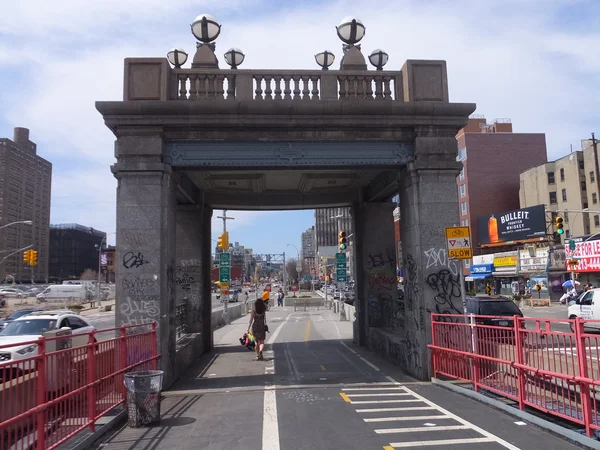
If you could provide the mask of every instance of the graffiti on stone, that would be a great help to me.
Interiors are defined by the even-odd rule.
[[[119,240],[123,240],[126,245],[137,246],[144,246],[148,244],[147,238],[142,233],[133,231],[127,231],[119,235]]]
[[[436,313],[441,314],[462,314],[462,310],[455,306],[459,303],[461,295],[461,290],[459,276],[455,274],[449,269],[442,269],[427,276],[426,283],[429,288],[433,290],[435,294],[434,296]]]
[[[413,257],[410,253],[407,253],[403,262],[404,288],[404,295],[406,306],[411,310],[417,299],[418,294],[420,290],[419,286],[417,269],[417,265]]]
[[[457,276],[459,272],[459,264],[454,260],[447,259],[447,249],[440,249],[432,248],[425,251],[424,254],[426,258],[426,269],[444,267],[448,268],[453,275]]]
[[[180,266],[185,267],[197,266],[199,269],[201,265],[201,261],[197,259],[191,259],[187,260],[184,260],[180,261]]]
[[[128,269],[133,268],[137,268],[143,266],[144,264],[148,264],[149,261],[145,259],[141,252],[135,252],[131,251],[126,253],[123,257],[122,262],[124,267]]]

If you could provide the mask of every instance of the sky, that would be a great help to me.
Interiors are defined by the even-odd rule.
[[[476,113],[489,119],[511,118],[515,132],[545,132],[550,161],[578,148],[592,131],[600,133],[598,117],[600,57],[600,3],[596,0],[452,0],[387,0],[374,9],[372,0],[328,1],[223,0],[219,2],[200,0],[78,0],[29,0],[3,3],[0,18],[0,136],[12,138],[14,126],[28,127],[40,155],[53,163],[51,223],[76,223],[115,233],[115,180],[109,169],[114,162],[114,138],[93,105],[96,100],[121,100],[122,94],[123,61],[125,57],[160,57],[176,46],[193,53],[195,41],[188,26],[199,13],[214,14],[222,25],[216,51],[223,64],[222,53],[230,47],[240,47],[247,56],[242,68],[315,69],[314,54],[328,48],[340,58],[341,46],[334,28],[346,15],[360,18],[368,29],[361,45],[366,54],[379,47],[391,55],[386,69],[399,70],[406,59],[443,59],[447,61],[450,101],[478,103]],[[313,225],[313,211],[281,212],[230,211],[235,220],[227,222],[231,240],[262,253],[296,252],[286,244],[300,245],[300,233]],[[221,222],[213,217],[213,239],[219,234]],[[108,238],[114,244],[114,234]]]

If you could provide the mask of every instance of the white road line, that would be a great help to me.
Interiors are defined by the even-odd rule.
[[[457,444],[486,443],[484,442],[498,442],[493,438],[467,438],[463,439],[452,439],[440,440],[418,441],[402,442],[390,443],[390,447],[397,448],[418,447],[440,445],[438,446]]]
[[[366,393],[358,394],[348,394],[348,397],[378,397],[403,396],[407,396],[411,395],[411,394],[404,392],[398,392],[396,393],[384,393],[364,394]]]
[[[350,400],[350,404],[382,404],[397,403],[401,403],[405,401],[401,400],[395,399],[397,400],[374,400],[354,401]],[[430,409],[436,409],[434,408],[427,408]]]
[[[373,391],[378,391],[393,390],[397,391],[398,390],[402,390],[402,388],[398,386],[399,387],[391,387],[371,388],[367,386],[366,386],[363,388],[342,388],[342,391],[347,391],[345,392],[354,391],[366,391],[364,390]]]
[[[441,431],[462,430],[466,429],[470,429],[470,427],[465,425],[452,425],[448,426],[422,427],[404,428],[384,429],[377,429],[373,431],[378,434],[384,434],[407,433],[418,432]]]
[[[369,361],[360,355],[346,344],[343,342],[339,342],[350,351],[359,357],[363,362],[376,371],[380,372],[380,369]]]
[[[426,415],[424,416],[419,416],[397,417],[375,418],[367,418],[363,419],[365,422],[370,423],[394,421],[404,421],[421,420],[444,419],[450,419],[451,417],[444,415]],[[394,411],[402,409],[390,408],[380,408],[382,409],[377,409],[357,410],[357,412],[385,412],[390,410]]]
[[[500,438],[467,421],[445,409],[439,406],[413,391],[404,386],[403,389],[408,393],[412,395],[416,398],[433,407],[444,414],[449,416],[453,419],[462,424],[468,426],[475,431],[481,434],[487,438],[511,450],[520,450],[519,448]],[[440,445],[444,445],[448,443],[448,441],[442,441]],[[396,444],[389,444],[394,448]],[[476,441],[479,442],[490,442],[488,441]],[[426,444],[430,446],[435,444]]]
[[[280,446],[277,411],[276,396],[276,391],[273,385],[265,388],[264,395],[263,425],[262,436],[262,450],[280,450]]]

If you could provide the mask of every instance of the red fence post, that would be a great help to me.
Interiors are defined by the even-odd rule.
[[[588,379],[587,353],[586,351],[585,338],[584,321],[578,317],[575,320],[575,340],[578,365],[579,365],[579,376],[584,379]],[[590,390],[589,382],[583,380],[580,384],[580,392],[582,404],[582,414],[587,436],[590,437],[593,435],[593,430],[591,429],[592,417]]]
[[[37,371],[37,386],[36,405],[39,409],[36,415],[36,435],[37,433],[36,446],[37,450],[44,450],[46,447],[46,433],[45,429],[46,425],[46,398],[47,388],[46,365],[45,337],[41,337],[38,344],[38,358],[36,359]]]
[[[120,370],[123,371],[128,367],[127,360],[127,330],[124,324],[120,328],[121,333],[120,340],[121,365]],[[122,372],[121,381],[121,389],[123,400],[125,400],[126,396],[126,388],[124,382],[125,377],[124,372]]]
[[[431,356],[431,360],[433,377],[435,378],[437,373],[437,348],[432,348]],[[432,341],[432,346],[437,346],[436,329],[435,314],[431,313],[430,317],[431,319]]]
[[[523,341],[521,333],[521,326],[520,317],[515,315],[513,318],[514,323],[515,343],[515,353],[516,361],[519,365],[517,369],[518,392],[517,393],[518,397],[518,401],[520,410],[523,410],[525,407],[524,401],[526,396],[525,379],[521,365],[524,365],[523,345]]]
[[[469,328],[468,326],[470,342],[472,350],[472,357],[470,358],[471,366],[471,379],[473,383],[473,388],[475,392],[479,392],[480,388],[479,387],[480,363],[478,356],[479,345],[477,336],[478,330],[475,316],[471,314],[467,317],[469,317]]]
[[[89,429],[91,433],[95,431],[96,401],[96,388],[95,381],[97,377],[96,368],[96,356],[95,331],[93,330],[88,334],[87,355],[87,393],[88,411]]]
[[[157,322],[153,320],[152,325],[152,348],[153,366],[153,370],[157,370],[158,357],[157,338]]]

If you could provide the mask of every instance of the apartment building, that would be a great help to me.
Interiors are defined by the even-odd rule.
[[[50,254],[49,269],[49,280],[61,282],[68,279],[78,279],[86,269],[98,271],[100,254],[99,249],[101,245],[104,250],[106,241],[106,233],[96,229],[78,224],[73,223],[69,224],[54,224],[50,226],[50,241],[49,250]]]
[[[315,226],[312,227],[303,232],[301,236],[301,252],[303,259],[310,258],[315,258],[316,251],[315,244]]]
[[[321,208],[315,210],[315,239],[316,249],[325,246],[338,246],[338,234],[341,228],[349,235],[353,233],[351,211],[349,207],[342,208]],[[339,220],[339,229],[338,226],[338,219],[332,218],[338,216],[342,216]]]
[[[458,148],[457,160],[463,162],[463,168],[457,179],[460,221],[462,226],[470,226],[475,255],[481,253],[477,222],[477,217],[493,214],[498,211],[507,211],[519,209],[520,174],[525,170],[547,162],[545,133],[514,133],[511,119],[497,119],[490,123],[482,115],[473,115],[467,124],[456,136]],[[466,267],[465,274],[470,273]],[[469,267],[469,260],[465,265]]]
[[[22,221],[31,221],[31,224],[18,224],[2,228],[0,232],[0,250],[4,256],[11,251],[29,246],[38,252],[38,264],[32,271],[24,261],[22,252],[8,258],[0,265],[0,281],[11,275],[15,281],[28,282],[33,277],[35,281],[46,282],[48,278],[50,210],[52,167],[51,163],[37,155],[37,145],[29,139],[29,130],[25,128],[15,128],[13,139],[0,138],[0,226]]]
[[[548,213],[560,213],[564,220],[564,232],[563,239],[573,236],[581,236],[590,234],[590,214],[564,212],[568,210],[580,211],[589,207],[588,195],[594,198],[597,206],[597,187],[593,162],[593,151],[586,166],[585,155],[583,151],[576,151],[555,161],[539,165],[520,173],[520,188],[519,192],[521,208],[544,204]],[[592,221],[596,220],[600,230],[600,216],[592,215]],[[588,187],[595,184],[595,192],[589,194]],[[551,225],[552,215],[547,213],[548,226]],[[589,184],[585,176],[589,175]]]

